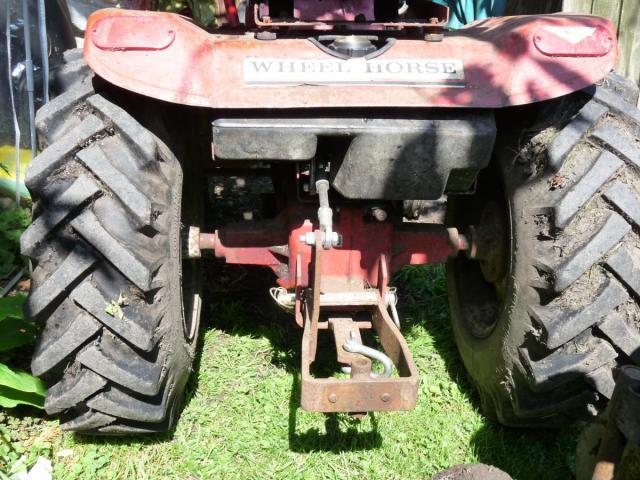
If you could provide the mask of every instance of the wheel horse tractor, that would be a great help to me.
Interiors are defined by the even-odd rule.
[[[407,264],[447,264],[452,328],[461,355],[487,415],[510,426],[553,426],[599,414],[615,387],[612,372],[618,365],[640,363],[640,160],[638,92],[634,85],[611,72],[618,55],[612,22],[589,15],[520,16],[480,20],[454,32],[447,30],[448,8],[425,1],[351,0],[250,0],[240,14],[232,0],[225,0],[225,24],[209,32],[178,14],[112,9],[96,11],[88,20],[83,52],[70,50],[52,80],[58,96],[39,110],[36,121],[41,152],[28,168],[26,183],[34,199],[34,220],[21,239],[22,251],[35,265],[26,314],[45,324],[32,363],[32,372],[47,381],[46,412],[60,415],[63,429],[92,434],[129,434],[168,430],[175,424],[197,344],[203,252],[233,264],[268,266],[275,273],[274,297],[302,329],[301,404],[308,411],[358,413],[411,409],[417,401],[419,374],[401,330],[392,275]],[[274,191],[271,213],[257,220],[215,225],[204,222],[206,176],[247,176],[268,174]],[[336,375],[325,379],[313,372],[321,333],[335,338]]]

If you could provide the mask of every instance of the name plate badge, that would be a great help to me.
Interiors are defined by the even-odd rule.
[[[249,57],[244,59],[243,67],[244,85],[251,86],[342,85],[402,86],[461,87],[466,83],[463,62],[458,59],[373,59],[355,58],[346,60],[336,59],[253,58]]]

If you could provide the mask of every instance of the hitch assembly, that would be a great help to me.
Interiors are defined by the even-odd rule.
[[[271,289],[272,296],[281,307],[294,314],[296,322],[303,330],[302,348],[301,405],[305,410],[321,412],[348,412],[356,414],[372,411],[406,410],[415,406],[419,382],[417,370],[406,342],[399,329],[400,321],[396,308],[397,292],[389,284],[390,276],[406,264],[442,263],[462,251],[477,250],[474,241],[440,224],[420,224],[395,221],[385,215],[372,216],[370,206],[342,205],[334,211],[329,205],[328,182],[321,177],[314,184],[320,200],[317,210],[309,203],[293,203],[274,219],[260,223],[229,225],[210,234],[191,228],[185,242],[185,254],[192,258],[200,257],[203,250],[210,250],[228,263],[269,266],[277,276],[278,287]],[[316,378],[312,373],[312,366],[317,357],[318,337],[322,330],[333,334],[338,363],[349,378]],[[374,333],[383,351],[374,349],[364,344],[361,333],[367,331]],[[381,374],[372,369],[372,362],[383,364]]]

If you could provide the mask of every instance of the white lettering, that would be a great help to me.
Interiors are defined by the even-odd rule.
[[[378,85],[458,87],[465,85],[464,67],[460,59],[373,59],[355,58],[346,60],[332,59],[319,59],[245,58],[243,68],[244,84],[258,86],[333,85]]]

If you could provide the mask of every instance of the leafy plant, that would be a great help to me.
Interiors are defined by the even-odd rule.
[[[181,13],[185,13],[189,12],[196,23],[204,27],[217,26],[219,13],[216,10],[216,2],[211,2],[207,0],[157,0],[156,5],[157,10]]]
[[[24,319],[22,309],[26,296],[21,294],[11,297],[0,298],[0,355],[5,354],[11,350],[33,342],[35,338],[37,329],[33,323]],[[42,381],[25,372],[12,369],[4,363],[0,363],[0,407],[11,408],[21,404],[43,408],[45,387]]]
[[[124,313],[121,307],[128,305],[127,301],[127,297],[124,296],[120,293],[117,300],[113,300],[108,304],[107,304],[105,308],[105,312],[109,315],[120,320],[124,320]]]
[[[19,254],[19,240],[21,235],[24,230],[30,223],[30,217],[29,210],[25,208],[15,206],[8,209],[0,210],[0,279],[6,277],[12,273],[23,261]]]

